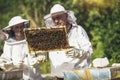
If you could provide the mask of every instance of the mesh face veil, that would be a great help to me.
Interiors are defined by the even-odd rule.
[[[50,14],[48,14],[45,16],[44,17],[45,23],[47,27],[50,26],[48,27],[53,26],[54,26],[54,24],[52,18],[52,14],[55,13],[60,12],[64,12],[68,14],[68,19],[69,23],[74,24],[76,24],[76,17],[74,16],[74,12],[73,11],[69,11],[65,10],[65,8],[59,4],[57,4],[53,6],[50,11]]]

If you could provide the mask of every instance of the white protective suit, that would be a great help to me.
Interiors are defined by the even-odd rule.
[[[92,53],[92,49],[91,44],[87,35],[84,29],[80,26],[76,24],[74,24],[73,23],[72,28],[68,34],[68,37],[69,45],[74,47],[75,48],[79,49],[80,50],[80,54],[83,55],[84,55],[81,50],[85,51],[87,56],[84,58],[73,58],[69,57],[66,55],[66,51],[65,51],[49,52],[49,56],[51,64],[51,74],[58,77],[63,77],[63,72],[67,70],[77,69],[82,68],[88,68],[90,65],[90,57]]]
[[[1,59],[2,58],[7,62],[12,61],[14,65],[19,65],[19,63],[23,62],[23,79],[26,80],[42,80],[40,73],[39,67],[37,65],[36,67],[30,66],[33,64],[34,60],[37,60],[31,56],[28,52],[28,47],[27,49],[26,41],[25,40],[19,41],[15,41],[15,40],[11,38],[7,40],[7,42],[6,40],[4,45],[3,54],[1,55]]]
[[[46,14],[48,15],[44,16],[45,23],[47,27],[50,27],[55,26],[54,22],[52,18],[52,14],[54,15],[55,13],[55,15],[60,12],[62,12],[63,14],[63,12],[68,14],[68,19],[67,19],[70,24],[72,24],[72,28],[70,30],[68,34],[68,42],[71,48],[72,46],[73,48],[73,49],[69,51],[61,51],[49,52],[49,57],[51,65],[51,73],[53,76],[57,76],[58,77],[63,78],[64,74],[64,71],[75,69],[86,68],[90,67],[90,59],[92,52],[92,47],[88,37],[85,30],[81,27],[82,26],[77,25],[76,20],[76,16],[75,18],[74,13],[73,11],[65,10],[65,9],[62,5],[58,4],[56,4],[51,8],[50,13],[51,14]]]

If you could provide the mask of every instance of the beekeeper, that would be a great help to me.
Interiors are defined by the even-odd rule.
[[[19,69],[23,69],[23,80],[42,80],[41,75],[38,64],[39,64],[39,62],[43,60],[43,61],[45,60],[45,56],[44,55],[35,57],[33,56],[28,53],[28,48],[26,44],[26,41],[24,35],[23,29],[29,27],[29,20],[24,19],[20,16],[16,16],[12,18],[11,19],[9,22],[8,26],[3,29],[5,32],[5,30],[9,32],[9,36],[7,40],[5,41],[3,49],[3,53],[0,58],[0,68],[1,68],[6,71],[8,71],[13,70],[17,68]]]
[[[92,47],[89,39],[87,35],[85,30],[79,25],[76,22],[76,17],[75,17],[73,12],[71,11],[65,10],[65,9],[62,5],[58,4],[56,4],[51,8],[50,13],[51,14],[46,14],[48,15],[44,16],[44,21],[45,19],[46,26],[50,27],[55,26],[66,26],[66,28],[68,36],[68,40],[69,44],[72,48],[68,51],[63,51],[49,52],[49,56],[51,65],[51,73],[52,75],[57,77],[58,80],[63,80],[64,72],[64,71],[76,69],[86,68],[90,67],[90,59],[92,52]]]

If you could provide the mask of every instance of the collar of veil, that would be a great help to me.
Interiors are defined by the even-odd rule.
[[[5,42],[6,44],[11,45],[15,45],[22,44],[26,44],[26,40],[24,39],[25,40],[16,41],[13,39],[11,38],[6,41]]]

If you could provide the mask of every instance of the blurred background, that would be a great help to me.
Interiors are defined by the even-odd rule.
[[[30,22],[31,27],[45,27],[44,21],[43,18],[46,14],[48,14],[51,8],[54,4],[59,3],[64,6],[67,10],[71,10],[74,11],[75,15],[77,18],[77,23],[83,27],[86,30],[89,37],[91,41],[94,51],[92,55],[92,60],[99,57],[99,58],[106,57],[109,59],[110,63],[111,64],[117,62],[115,63],[120,63],[120,0],[0,0],[0,29],[7,26],[10,19],[13,17],[18,15],[31,21]],[[48,73],[50,72],[50,68],[49,59],[47,62],[43,63],[40,64],[40,68],[43,74],[44,73]],[[2,54],[2,51],[4,42],[0,42],[0,54]]]

